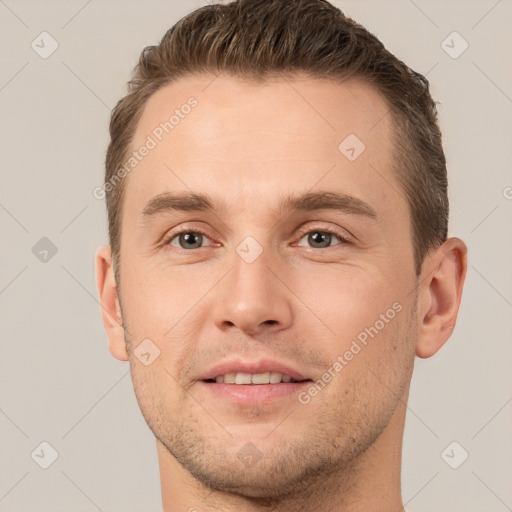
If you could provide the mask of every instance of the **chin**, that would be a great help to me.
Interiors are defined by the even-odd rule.
[[[299,446],[291,445],[282,439],[279,447],[271,443],[259,450],[251,443],[244,443],[242,449],[234,441],[231,452],[226,446],[215,445],[211,443],[205,443],[205,439],[196,438],[194,443],[176,441],[169,443],[161,442],[187,472],[211,491],[227,493],[253,499],[257,502],[263,504],[265,500],[274,502],[297,495],[324,480],[326,476],[340,470],[340,461],[330,449],[323,452],[309,443]]]

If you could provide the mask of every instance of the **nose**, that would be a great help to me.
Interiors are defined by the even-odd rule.
[[[293,321],[291,295],[290,289],[283,284],[282,279],[277,277],[278,269],[275,264],[271,264],[264,251],[256,260],[249,263],[237,254],[234,255],[232,269],[221,282],[214,301],[212,301],[213,313],[213,319],[217,327],[221,330],[238,329],[250,337],[279,331],[288,327]]]

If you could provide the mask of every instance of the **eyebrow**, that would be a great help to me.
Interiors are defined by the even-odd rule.
[[[284,198],[274,212],[278,215],[294,211],[307,211],[328,210],[341,211],[348,214],[364,216],[376,220],[377,214],[374,208],[360,199],[346,194],[331,192],[309,192],[299,195],[290,195]],[[214,212],[218,210],[216,203],[208,194],[198,193],[172,193],[166,192],[151,198],[147,203],[142,212],[143,222],[156,214],[174,211],[195,211]],[[225,208],[224,202],[218,206]]]

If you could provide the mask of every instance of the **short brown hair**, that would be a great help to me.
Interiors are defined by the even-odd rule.
[[[410,207],[416,274],[419,275],[425,255],[446,240],[448,225],[448,206],[446,164],[438,122],[436,106],[430,94],[428,81],[390,53],[376,37],[325,0],[237,0],[227,4],[208,5],[194,11],[177,22],[164,36],[158,45],[144,48],[129,84],[129,93],[118,102],[112,113],[110,125],[111,140],[106,157],[105,183],[110,182],[126,160],[136,127],[148,98],[162,87],[186,75],[203,72],[224,73],[250,80],[262,81],[269,77],[304,72],[313,78],[324,78],[338,82],[351,77],[359,78],[373,85],[385,99],[393,122],[395,171]],[[119,265],[121,216],[125,184],[121,182],[106,192],[110,242],[117,278]]]

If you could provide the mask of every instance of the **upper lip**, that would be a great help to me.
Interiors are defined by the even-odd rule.
[[[199,377],[198,380],[205,380],[214,379],[218,376],[233,373],[241,373],[258,374],[270,372],[274,372],[289,376],[295,380],[307,380],[308,378],[299,371],[292,368],[286,364],[281,362],[269,359],[252,360],[251,361],[238,358],[229,360],[223,361],[213,366]]]

